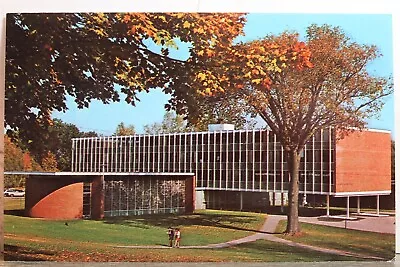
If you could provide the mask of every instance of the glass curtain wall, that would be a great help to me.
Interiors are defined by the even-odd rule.
[[[200,132],[168,134],[101,137],[81,138],[73,139],[72,152],[72,172],[132,173],[138,172],[153,173],[196,173],[196,189],[203,190],[222,190],[260,192],[287,192],[290,179],[288,169],[287,158],[276,136],[269,130],[236,130],[232,131]],[[300,169],[300,193],[323,194],[329,193],[333,190],[335,162],[335,137],[333,129],[326,129],[316,133],[306,145],[302,155]]]
[[[164,213],[181,213],[185,212],[185,180],[174,180],[163,178],[150,177],[150,179],[129,177],[111,176],[107,176],[105,182],[105,193],[104,214],[106,217],[115,216],[125,216],[151,214]]]

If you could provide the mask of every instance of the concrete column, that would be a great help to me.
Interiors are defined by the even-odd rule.
[[[347,196],[347,203],[346,208],[347,206],[346,211],[346,217],[349,218],[350,216],[350,211],[349,213],[350,207],[350,199],[349,201],[350,198],[351,197]]]
[[[379,203],[379,195],[377,195],[377,215],[379,215],[379,208],[380,210]]]
[[[329,200],[330,202],[330,197],[331,196],[327,195],[327,214],[326,214],[329,218],[330,214],[330,210],[328,209],[330,209],[330,205]]]
[[[195,209],[206,209],[205,200],[205,195],[204,191],[195,191]]]
[[[360,208],[360,196],[357,196],[357,214],[360,214],[361,213]]]
[[[243,193],[244,192],[240,191],[240,211],[244,210],[243,209]]]

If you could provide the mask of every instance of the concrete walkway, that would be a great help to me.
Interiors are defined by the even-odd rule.
[[[217,244],[212,244],[201,246],[181,246],[180,249],[217,249],[229,247],[262,239],[285,244],[289,246],[297,247],[325,253],[343,256],[348,256],[373,260],[385,260],[382,258],[361,254],[357,254],[335,249],[329,249],[298,243],[280,238],[274,234],[279,221],[288,218],[283,215],[269,215],[258,233],[244,237],[239,239]],[[372,230],[377,231],[386,232],[389,227],[377,228],[377,225],[387,225],[382,223],[376,224],[378,219],[387,221],[394,220],[394,217],[379,217],[377,218],[366,218],[366,221],[357,227],[357,223],[362,221],[357,221],[347,222],[349,229],[354,229],[368,231]],[[305,222],[326,225],[340,227],[346,227],[342,221],[339,226],[338,221],[320,220],[316,217],[302,217],[298,219],[302,222]],[[120,248],[166,248],[170,249],[170,247],[164,246],[117,246]],[[393,230],[395,228],[392,223]]]
[[[395,234],[395,216],[378,217],[370,216],[354,215],[350,215],[359,219],[355,220],[342,220],[325,218],[315,217],[299,217],[300,222],[304,222],[309,223],[323,225],[356,230],[373,232],[382,233]]]

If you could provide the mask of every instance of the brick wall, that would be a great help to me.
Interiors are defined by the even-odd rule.
[[[337,193],[344,192],[376,191],[391,190],[391,140],[390,133],[383,132],[365,131],[360,132],[358,131],[352,133],[341,140],[337,141],[336,148],[336,177],[335,190]]]
[[[83,183],[69,179],[64,177],[33,177],[28,178],[26,184],[26,189],[25,212],[27,216],[33,217],[57,219],[67,219],[82,218],[83,206]]]

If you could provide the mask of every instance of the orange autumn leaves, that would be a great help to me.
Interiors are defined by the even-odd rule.
[[[255,86],[265,91],[274,83],[273,74],[281,71],[286,68],[295,68],[300,69],[312,67],[310,60],[310,51],[304,43],[298,40],[298,35],[285,33],[273,39],[267,38],[250,42],[235,44],[235,39],[239,36],[244,34],[243,30],[246,20],[245,14],[239,13],[120,13],[111,18],[125,24],[127,31],[127,35],[140,48],[145,40],[151,40],[161,47],[161,56],[169,57],[169,48],[178,49],[179,43],[190,43],[189,55],[185,62],[185,70],[191,78],[184,81],[180,78],[176,78],[179,83],[186,83],[201,95],[211,96],[232,89],[240,89],[246,86]],[[137,71],[134,77],[128,78],[133,73],[130,66],[125,70],[116,74],[117,78],[121,80],[127,80],[129,86],[135,86],[143,81],[150,84],[148,76]],[[94,32],[103,37],[108,35],[105,25],[113,23],[110,16],[105,16],[101,13],[91,15],[91,26],[102,25],[102,27],[94,27]],[[121,69],[121,64],[126,67],[124,62],[116,58],[115,65]],[[158,80],[153,78],[151,84],[161,85]],[[164,64],[164,68],[177,69],[168,65]]]
[[[281,73],[284,69],[293,68],[300,70],[307,68],[312,68],[313,64],[310,62],[311,54],[310,50],[305,43],[298,40],[298,36],[294,34],[284,34],[273,39],[267,38],[246,43],[242,43],[229,47],[225,51],[221,51],[218,55],[209,60],[204,69],[199,71],[196,75],[194,81],[198,83],[198,94],[211,96],[223,92],[228,88],[239,90],[247,86],[251,86],[260,90],[268,90],[274,82],[275,73]]]
[[[176,38],[183,42],[192,42],[192,47],[191,52],[199,57],[206,56],[210,56],[215,53],[211,50],[217,47],[228,47],[236,37],[243,34],[243,29],[245,21],[244,13],[223,13],[219,14],[213,13],[123,13],[115,17],[128,25],[128,34],[133,36],[139,40],[150,38],[158,45],[162,45],[168,47],[176,47]]]

